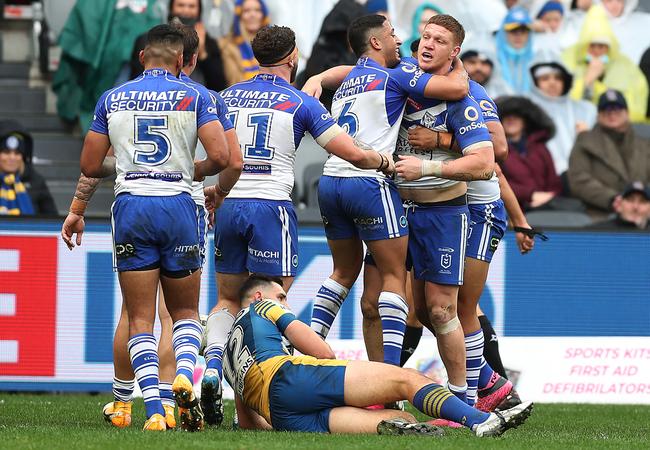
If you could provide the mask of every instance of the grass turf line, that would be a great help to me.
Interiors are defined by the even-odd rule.
[[[478,439],[467,430],[447,430],[445,438],[371,436],[367,435],[330,435],[294,433],[231,431],[233,404],[229,401],[226,406],[226,416],[223,427],[190,434],[177,431],[161,433],[141,432],[144,421],[144,410],[141,399],[135,399],[132,427],[123,430],[115,429],[102,419],[101,407],[111,399],[108,395],[95,396],[76,394],[52,395],[0,393],[0,449],[91,449],[134,448],[138,450],[196,448],[285,450],[290,449],[377,449],[474,449],[507,448],[518,449],[613,448],[650,448],[650,406],[620,405],[537,404],[529,421],[520,428],[508,431],[503,437]],[[411,409],[420,420],[426,417]]]

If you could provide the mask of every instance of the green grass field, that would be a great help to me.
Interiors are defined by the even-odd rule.
[[[187,448],[236,449],[354,449],[472,449],[503,448],[522,449],[609,448],[613,449],[650,448],[650,406],[581,405],[573,404],[560,405],[538,404],[526,424],[515,430],[511,430],[501,437],[478,439],[467,430],[448,430],[444,438],[370,436],[366,435],[321,435],[294,433],[256,432],[232,431],[230,427],[233,409],[232,402],[227,405],[225,426],[217,430],[209,429],[203,432],[190,434],[178,431],[162,433],[142,433],[141,428],[145,418],[141,401],[135,401],[133,426],[123,431],[112,427],[101,417],[101,407],[111,399],[109,395],[37,395],[0,393],[0,448],[15,449],[115,449],[122,448],[142,450],[151,449],[183,449]]]

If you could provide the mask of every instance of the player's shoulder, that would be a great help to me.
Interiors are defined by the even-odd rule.
[[[491,101],[493,100],[491,98],[485,89],[482,85],[475,81],[470,79],[469,82],[469,95],[478,101],[478,100],[485,99]]]
[[[469,95],[467,95],[461,99],[456,101],[448,102],[449,115],[458,120],[462,120],[461,115],[465,121],[475,121],[482,117],[481,109],[477,101]]]

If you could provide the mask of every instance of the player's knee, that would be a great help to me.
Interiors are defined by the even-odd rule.
[[[372,299],[366,296],[362,296],[360,304],[362,313],[364,319],[369,320],[379,320],[380,318],[378,308],[378,304],[377,299]]]
[[[452,316],[446,312],[440,312],[431,318],[432,325],[434,329],[436,336],[439,336],[451,333],[462,327],[459,319],[455,314]]]

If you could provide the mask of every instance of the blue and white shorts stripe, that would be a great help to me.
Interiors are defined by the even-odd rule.
[[[493,255],[505,233],[507,225],[507,218],[505,208],[503,203],[500,199],[494,202],[482,204],[469,204],[470,220],[470,225],[467,243],[467,257],[489,262],[491,262]]]
[[[253,272],[273,276],[295,276],[298,265],[297,242],[297,218],[292,203],[288,201],[280,201],[256,199],[241,199],[236,198],[225,200],[221,207],[215,211],[215,272],[230,274]]]
[[[202,268],[205,263],[207,251],[208,234],[209,216],[209,212],[204,206],[197,204],[198,226],[199,244],[199,248],[201,259],[201,264]]]
[[[321,176],[318,190],[319,204],[327,238],[331,240],[349,239],[355,237],[365,241],[369,241],[390,239],[408,235],[408,222],[395,184],[390,180],[367,177],[343,177]]]

